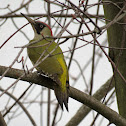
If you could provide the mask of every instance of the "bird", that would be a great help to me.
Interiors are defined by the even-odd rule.
[[[34,32],[34,36],[33,40],[31,40],[30,39],[29,44],[31,43],[27,49],[28,56],[34,66],[37,63],[35,62],[42,61],[38,64],[39,65],[35,67],[39,74],[40,73],[41,75],[45,75],[53,81],[55,82],[56,86],[54,86],[54,92],[58,102],[62,109],[63,111],[63,107],[64,105],[66,109],[68,112],[68,108],[69,90],[70,92],[69,83],[69,75],[68,70],[64,57],[63,53],[61,49],[58,44],[59,43],[54,42],[53,35],[52,31],[49,25],[48,26],[45,22],[37,21],[36,21],[32,19],[28,16],[22,13],[21,13],[27,20],[31,25]],[[31,45],[31,49],[30,47]]]

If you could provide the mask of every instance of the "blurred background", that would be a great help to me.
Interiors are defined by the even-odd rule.
[[[74,1],[70,1],[79,8],[78,9],[71,5],[68,1],[62,0],[58,1],[48,0],[0,0],[0,46],[14,33],[24,25],[29,22],[19,13],[23,13],[34,19],[41,17],[37,19],[50,25],[52,29],[53,35],[55,37],[60,33],[65,26],[67,26],[66,30],[63,32],[62,37],[65,36],[64,38],[57,39],[54,41],[61,43],[60,46],[62,50],[65,57],[66,62],[69,69],[70,86],[74,87],[88,94],[92,95],[103,85],[110,79],[112,75],[112,71],[111,64],[98,46],[94,45],[95,41],[94,36],[100,44],[105,47],[109,46],[108,45],[107,40],[107,33],[104,29],[101,34],[96,34],[92,32],[97,27],[95,26],[101,27],[105,25],[103,6],[97,1],[88,0],[88,2],[80,0]],[[69,113],[64,108],[63,112],[59,106],[57,111],[57,101],[53,91],[41,86],[35,84],[31,84],[27,82],[19,80],[17,83],[15,79],[12,79],[8,77],[3,77],[0,81],[0,94],[10,86],[15,83],[11,88],[0,97],[0,110],[3,115],[8,126],[27,126],[35,125],[38,126],[53,125],[62,126],[66,125],[70,120],[78,111],[82,105],[82,104],[75,100],[71,98],[69,100]],[[0,50],[0,65],[25,70],[29,69],[33,66],[27,55],[27,50],[25,47],[19,55],[19,53],[23,46],[27,44],[32,38],[33,40],[34,34],[30,24],[23,28],[10,38],[4,46]],[[78,126],[90,126],[94,119],[97,113],[93,110],[88,114],[79,122]],[[108,93],[106,98],[106,102],[108,99],[107,105],[117,111],[117,107],[115,97],[113,90]],[[99,115],[95,122],[95,126],[104,126],[110,122],[102,116]],[[8,113],[7,111],[24,92],[26,93],[20,98],[20,104],[15,104]],[[84,13],[79,12],[80,8],[88,17],[83,14]],[[21,61],[22,57],[24,58],[23,66]],[[108,55],[108,49],[104,48],[104,49]],[[96,25],[96,26],[92,23],[93,21]]]

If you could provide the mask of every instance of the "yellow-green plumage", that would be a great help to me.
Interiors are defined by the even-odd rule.
[[[42,62],[42,63],[35,68],[41,73],[43,73],[49,76],[51,77],[49,78],[51,78],[55,77],[54,78],[53,80],[57,82],[58,85],[59,83],[59,88],[56,90],[60,90],[58,92],[62,94],[56,94],[59,95],[64,95],[59,97],[67,97],[62,99],[65,100],[69,96],[64,96],[68,91],[67,92],[67,87],[66,82],[70,81],[68,79],[68,72],[66,64],[64,60],[64,57],[61,50],[59,46],[57,48],[57,44],[54,42],[51,43],[51,45],[48,45],[49,41],[43,39],[39,42],[31,46],[47,45],[45,46],[32,48],[28,48],[27,51],[28,51],[28,55],[33,64],[35,64],[43,52],[45,51],[45,52],[42,57],[40,61],[49,54],[52,50],[56,48],[56,50],[48,57],[43,61]],[[32,42],[37,41],[35,40],[31,40],[33,41],[29,41]],[[59,98],[58,100],[60,100]]]
[[[49,38],[48,39],[44,37],[51,36],[52,36],[51,30],[48,25],[45,24],[45,23],[34,21],[25,15],[23,13],[23,15],[31,24],[35,33],[35,35],[34,39],[29,42],[31,43],[40,40],[39,42],[33,44],[27,48],[28,54],[29,57],[33,64],[34,65],[40,58],[41,63],[36,67],[37,71],[41,73],[46,75],[55,81],[57,85],[54,89],[55,93],[56,96],[58,101],[62,108],[63,108],[63,103],[68,111],[68,106],[69,88],[69,78],[68,71],[65,60],[64,61],[64,56],[61,49],[58,44],[54,42],[53,39]],[[50,55],[47,57],[48,53]],[[42,59],[46,57],[46,59]],[[51,51],[54,50],[53,52]],[[52,52],[51,54],[49,53]],[[42,56],[41,58],[39,57]]]

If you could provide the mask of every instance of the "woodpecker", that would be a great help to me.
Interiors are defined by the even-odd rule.
[[[39,65],[37,67],[36,65],[36,70],[41,74],[42,74],[46,75],[56,83],[56,86],[54,86],[54,91],[59,104],[63,111],[63,104],[68,112],[68,107],[69,89],[69,78],[68,69],[65,61],[64,56],[61,49],[58,44],[54,42],[53,38],[50,38],[53,36],[51,28],[45,23],[43,22],[33,20],[29,17],[22,13],[21,13],[28,21],[31,25],[33,29],[34,33],[34,39],[28,42],[31,43],[33,43],[27,48],[27,52],[30,59],[33,65],[35,65],[38,60],[41,61]],[[46,58],[45,59],[45,60],[42,59]],[[31,48],[29,47],[32,46]]]

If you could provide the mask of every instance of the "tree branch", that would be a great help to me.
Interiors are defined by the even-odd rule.
[[[0,15],[0,18],[15,18],[24,17],[20,14],[13,15],[15,14],[11,15]],[[50,14],[54,17],[61,17],[65,18],[65,17],[69,18],[73,18],[73,15],[71,14],[66,14],[68,15],[64,14]],[[48,14],[43,14],[45,13],[41,14],[27,14],[28,17],[48,17]],[[91,15],[87,13],[87,15],[91,18],[96,18],[96,15],[91,14],[93,15]],[[103,15],[99,15],[98,14],[99,18],[104,18],[104,16]],[[80,16],[77,16],[77,18],[80,18]]]
[[[7,126],[3,117],[0,111],[0,126]]]
[[[72,87],[70,87],[70,97],[86,105],[99,113],[110,121],[110,122],[115,124],[116,125],[126,126],[126,121],[123,117],[122,118],[119,114],[108,107],[101,103],[93,97],[86,94],[85,93],[78,90]],[[21,78],[21,80],[37,84],[38,85],[45,86],[45,87],[53,89],[54,86],[56,86],[54,82],[50,79],[46,77],[42,76],[40,76],[36,73],[30,73],[25,76]],[[11,68],[10,69],[6,75],[4,76],[6,77],[15,78],[13,79],[18,79],[23,73],[24,75],[24,71],[22,70]],[[2,66],[0,66],[0,77],[8,67]]]
[[[15,102],[14,104],[17,103],[20,107],[20,109],[21,107],[23,111],[27,116],[31,122],[33,126],[37,126],[33,118],[25,107],[15,96],[8,92],[6,92],[6,96],[7,95],[12,98]],[[3,117],[6,116],[4,115],[8,113],[7,112],[8,112],[10,108],[8,109],[7,109],[6,113],[5,113],[4,112]],[[4,91],[5,90],[0,87],[0,91]],[[2,126],[1,123],[0,121],[0,126]],[[4,126],[4,125],[3,124],[3,126]],[[5,124],[5,126],[6,126],[6,125]]]
[[[76,125],[77,126],[86,116],[91,110],[92,109],[85,105],[82,105],[77,112],[66,125],[67,126],[72,126]],[[104,85],[100,87],[101,88],[97,90],[93,96],[95,98],[100,101],[110,90],[111,92],[111,90],[114,86],[114,82],[113,80],[111,84],[112,76]]]

